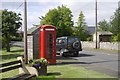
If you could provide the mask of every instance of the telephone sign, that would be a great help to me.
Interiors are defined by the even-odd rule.
[[[49,64],[55,64],[56,62],[56,28],[54,26],[50,25],[44,25],[40,27],[40,53],[39,57],[42,58],[43,58],[47,59]]]

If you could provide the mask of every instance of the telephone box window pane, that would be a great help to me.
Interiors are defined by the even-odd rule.
[[[47,42],[46,40],[47,44],[47,51],[46,49],[47,53],[47,58],[53,58],[53,51],[54,53],[53,48],[53,42],[54,44],[53,39],[54,38],[53,35],[50,33],[48,33],[47,38]]]

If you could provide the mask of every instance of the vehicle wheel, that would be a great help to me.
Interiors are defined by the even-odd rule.
[[[65,52],[64,54],[63,50],[60,51],[60,56],[66,57]]]
[[[79,41],[77,41],[73,43],[73,48],[75,49],[79,49],[80,45]]]
[[[77,52],[74,52],[74,57],[78,57],[79,53],[79,51],[75,51]]]

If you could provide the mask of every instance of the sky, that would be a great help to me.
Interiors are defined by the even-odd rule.
[[[69,8],[72,12],[73,18],[71,19],[75,22],[74,23],[75,26],[78,19],[78,17],[80,13],[80,11],[83,11],[84,17],[85,15],[85,20],[87,24],[87,25],[92,26],[90,25],[95,25],[95,0],[27,0],[27,28],[30,29],[32,27],[34,27],[33,24],[39,24],[40,20],[38,17],[45,16],[45,14],[50,10],[48,9],[52,9],[57,8],[57,7],[62,5],[62,4]],[[111,16],[113,16],[116,9],[118,8],[118,4],[119,0],[98,0],[98,7],[97,5],[98,9],[97,11],[98,13],[98,22],[104,20],[104,19],[108,21],[110,20]],[[8,9],[8,11],[13,11],[17,13],[21,13],[22,14],[21,16],[23,20],[22,22],[25,22],[24,21],[24,0],[0,0],[0,4],[2,4],[2,6],[0,6],[0,11],[2,8],[2,10],[4,9]],[[25,23],[23,23],[22,28],[23,31],[24,24]]]

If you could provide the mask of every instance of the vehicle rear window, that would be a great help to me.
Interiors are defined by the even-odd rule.
[[[79,38],[69,38],[68,41],[68,43],[73,43],[71,42],[79,41]]]

